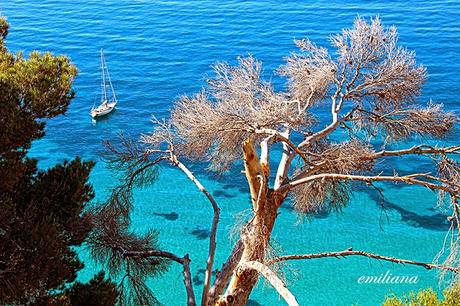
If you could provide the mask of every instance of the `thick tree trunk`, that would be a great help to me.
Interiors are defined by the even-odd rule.
[[[244,249],[240,262],[241,263],[252,261],[264,262],[271,234],[277,214],[277,209],[279,206],[279,199],[273,191],[269,190],[266,199],[263,203],[259,203],[260,207],[257,213],[253,218],[246,226],[242,234]],[[257,282],[259,276],[258,272],[251,270],[247,270],[240,271],[236,269],[233,274],[232,278],[225,294],[217,305],[245,305],[254,286]]]
[[[260,163],[254,148],[253,142],[249,139],[243,146],[245,161],[245,171],[250,189],[254,212],[253,218],[246,224],[241,233],[241,238],[244,250],[239,263],[241,265],[246,262],[254,261],[263,262],[269,245],[270,238],[277,215],[277,211],[281,203],[284,199],[284,195],[278,193],[268,188],[268,173],[265,163]],[[259,277],[259,273],[255,270],[245,269],[240,270],[236,268],[225,293],[217,300],[216,305],[246,305],[248,298]]]

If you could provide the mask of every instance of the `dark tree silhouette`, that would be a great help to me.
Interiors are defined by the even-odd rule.
[[[59,164],[45,171],[38,171],[37,160],[26,157],[32,141],[44,136],[45,119],[54,117],[65,112],[74,94],[71,87],[77,71],[66,56],[54,56],[49,53],[32,52],[27,59],[21,53],[13,54],[8,51],[4,44],[8,31],[8,24],[5,19],[0,18],[0,304],[5,305],[43,304],[70,305],[83,305],[80,300],[91,295],[97,305],[113,305],[118,293],[110,281],[104,281],[103,276],[99,275],[88,285],[77,284],[72,289],[68,288],[75,279],[77,271],[83,267],[73,248],[82,245],[92,229],[92,216],[85,212],[85,207],[94,196],[93,188],[87,183],[93,162],[82,162],[79,158]],[[75,295],[81,295],[80,299]]]

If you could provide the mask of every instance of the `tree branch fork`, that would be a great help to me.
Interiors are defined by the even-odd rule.
[[[284,285],[283,283],[269,267],[278,262],[290,260],[325,258],[329,257],[342,258],[352,256],[358,256],[400,264],[421,266],[427,269],[438,269],[452,272],[458,274],[460,269],[450,266],[402,259],[361,251],[354,251],[349,249],[341,252],[328,252],[315,254],[289,255],[272,258],[264,263],[256,262],[238,262],[238,258],[229,264],[236,271],[242,271],[246,269],[252,269],[256,270],[269,281],[286,301],[290,305],[298,305],[294,297]],[[285,181],[276,191],[280,193],[286,193],[296,186],[316,180],[345,180],[369,182],[379,181],[398,182],[414,185],[420,185],[433,190],[439,190],[454,194],[458,193],[460,186],[448,181],[444,181],[427,173],[418,173],[402,176],[387,176],[379,175],[373,176],[351,175],[336,173],[321,173]],[[218,276],[211,288],[211,275],[216,245],[216,234],[220,211],[216,202],[210,194],[187,167],[179,161],[171,145],[170,150],[149,152],[154,153],[170,154],[168,160],[186,174],[186,175],[206,197],[211,204],[214,212],[210,241],[209,253],[205,275],[205,285],[202,298],[202,306],[214,302],[215,294],[221,293],[228,281],[232,270],[227,271],[226,275]],[[255,208],[260,199],[262,190],[266,183],[263,178],[268,178],[269,172],[268,164],[270,159],[269,154],[271,145],[279,141],[283,143],[290,152],[288,156],[292,161],[292,155],[296,155],[307,162],[308,151],[303,151],[289,139],[289,133],[268,129],[258,129],[253,132],[267,136],[261,143],[261,153],[260,160],[256,160],[259,165],[255,171],[257,180],[253,200]],[[365,158],[370,159],[377,159],[385,157],[394,156],[440,154],[457,154],[460,150],[460,146],[442,147],[435,147],[427,145],[419,145],[407,149],[397,150],[384,150],[373,153]],[[184,282],[186,286],[188,297],[188,305],[196,305],[190,275],[188,255],[180,257],[171,253],[152,250],[144,252],[125,252],[123,256],[136,257],[161,257],[168,258],[179,263],[184,266]],[[312,164],[311,169],[322,166]],[[253,151],[256,158],[258,153]],[[255,145],[251,141],[251,147]]]
[[[374,182],[389,182],[416,185],[450,194],[455,199],[460,198],[460,186],[457,182],[427,173],[417,173],[406,175],[364,175],[354,170],[344,173],[326,169],[321,159],[321,150],[315,152],[315,146],[327,143],[330,135],[342,125],[352,124],[364,119],[354,117],[357,111],[365,118],[367,98],[376,100],[376,104],[387,102],[391,116],[404,116],[405,107],[417,94],[424,77],[424,70],[412,64],[413,56],[396,48],[385,49],[392,61],[385,62],[389,67],[383,66],[375,78],[365,78],[364,73],[368,74],[380,66],[378,59],[373,59],[379,47],[366,41],[359,41],[357,49],[347,49],[347,32],[343,32],[343,42],[338,37],[334,38],[344,56],[334,62],[329,55],[313,45],[305,45],[305,49],[315,64],[321,63],[328,69],[333,61],[333,77],[325,70],[321,70],[324,74],[325,88],[313,88],[309,80],[315,78],[314,74],[302,79],[298,86],[309,85],[309,93],[304,108],[296,97],[291,98],[291,92],[282,95],[282,102],[298,104],[299,115],[305,115],[314,104],[317,95],[323,101],[330,93],[330,113],[332,118],[320,131],[308,131],[298,127],[292,118],[286,118],[259,125],[256,118],[263,109],[254,112],[255,99],[244,91],[239,105],[232,104],[235,99],[227,101],[229,86],[236,86],[235,90],[248,89],[247,79],[258,80],[260,67],[252,61],[240,61],[243,67],[227,71],[225,66],[219,66],[218,74],[223,78],[213,83],[220,95],[215,96],[217,102],[223,102],[222,110],[217,110],[200,100],[207,99],[203,94],[200,99],[186,99],[173,114],[171,126],[156,121],[165,136],[162,143],[168,144],[169,150],[147,149],[147,154],[158,154],[182,171],[206,197],[212,206],[214,215],[212,223],[202,300],[202,305],[207,306],[215,301],[215,297],[223,292],[233,274],[248,270],[255,270],[269,281],[290,305],[298,305],[294,297],[270,268],[274,264],[281,261],[332,257],[339,258],[358,256],[401,264],[421,266],[427,269],[437,269],[458,274],[460,269],[451,266],[403,259],[349,249],[337,252],[281,256],[269,259],[241,260],[244,244],[240,240],[222,270],[211,287],[211,275],[216,246],[216,235],[220,209],[212,196],[186,166],[180,162],[174,151],[174,133],[170,128],[175,124],[180,139],[187,141],[187,135],[191,137],[190,145],[207,142],[202,140],[209,140],[210,146],[204,150],[203,158],[219,144],[211,134],[215,132],[219,137],[226,132],[238,134],[230,140],[240,140],[244,154],[245,172],[250,190],[254,216],[263,211],[264,197],[269,193],[285,198],[290,191],[301,185],[321,181],[360,181],[370,185]],[[460,153],[460,146],[435,147],[424,144],[405,149],[374,151],[373,147],[359,162],[380,160],[385,157],[420,155],[433,157]],[[190,284],[189,302],[194,301],[193,291],[189,277],[189,256],[180,257],[171,253],[148,250],[143,253],[124,252],[125,256],[163,256],[183,265],[186,288]],[[282,144],[283,149],[272,189],[270,187],[270,150],[277,141]],[[291,175],[296,157],[304,166],[298,175]],[[291,137],[295,130],[305,138],[296,144]],[[401,83],[407,81],[407,88],[394,88],[394,82]],[[458,204],[454,201],[454,218],[458,224]],[[255,148],[256,139],[260,140],[260,156]],[[389,41],[395,39],[392,33],[382,35]],[[379,29],[380,24],[377,18],[370,26]],[[350,111],[344,114],[344,105],[350,101]],[[433,118],[424,118],[429,128]],[[379,105],[367,105],[377,114],[380,110],[371,108]],[[409,134],[421,131],[413,127]],[[251,114],[250,118],[243,115],[244,111]],[[346,54],[350,50],[355,50],[356,54]],[[261,90],[254,84],[255,93]],[[227,140],[227,149],[233,144]],[[387,113],[378,118],[388,117]],[[213,126],[211,120],[218,122]],[[237,82],[231,84],[234,77]],[[357,19],[358,25],[363,20]],[[390,97],[386,102],[385,95]],[[305,60],[309,57],[299,57]],[[279,207],[269,207],[274,210]]]

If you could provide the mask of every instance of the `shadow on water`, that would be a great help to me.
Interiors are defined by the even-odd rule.
[[[201,285],[205,282],[203,280],[204,274],[206,270],[204,269],[198,269],[196,274],[194,276],[192,280],[195,286],[196,285]],[[215,276],[215,271],[212,271],[212,275]]]
[[[392,210],[398,212],[401,217],[401,221],[412,227],[421,228],[438,231],[444,231],[448,230],[449,226],[447,219],[447,215],[437,210],[433,207],[427,209],[434,213],[427,215],[419,214],[404,207],[404,205],[399,205],[384,198],[375,190],[361,184],[355,184],[353,191],[362,192],[368,194],[371,200],[382,209],[383,216],[385,219],[385,214]],[[335,212],[335,210],[327,210],[325,209],[316,213],[307,215],[308,218],[317,219],[326,219],[330,214]],[[286,201],[281,207],[281,209],[291,212],[295,212],[291,201]],[[399,188],[405,187],[401,183]],[[385,191],[383,190],[383,196]]]
[[[194,276],[192,280],[194,285],[199,286],[199,285],[203,285],[204,283],[204,282],[198,274]]]
[[[189,232],[189,234],[193,235],[199,240],[203,240],[207,239],[210,235],[210,231],[207,229],[203,229],[197,228]]]
[[[288,211],[293,212],[295,211],[293,206],[291,202],[289,201],[285,201],[280,207],[280,208]]]
[[[449,226],[447,219],[447,215],[439,212],[434,209],[429,209],[435,213],[431,215],[424,215],[418,214],[403,207],[393,202],[388,201],[380,196],[377,191],[373,190],[366,189],[362,189],[362,191],[366,191],[372,200],[377,204],[381,206],[383,210],[393,210],[397,212],[401,215],[401,220],[410,226],[418,228],[422,228],[430,230],[443,231],[448,230]]]
[[[172,213],[153,213],[153,215],[163,217],[167,220],[172,221],[174,221],[178,219],[180,215],[175,212],[170,212]]]
[[[262,306],[262,304],[261,304],[255,300],[249,299],[247,303],[247,306]]]
[[[213,196],[217,197],[234,198],[237,196],[235,195],[234,195],[225,191],[226,190],[217,190],[213,192]]]
[[[200,170],[202,174],[207,176],[207,178],[216,182],[225,190],[234,189],[238,190],[238,192],[243,193],[248,193],[249,191],[245,175],[241,172],[243,168],[242,166],[237,164],[230,167],[230,169],[224,173],[220,174],[206,169],[203,163]]]
[[[202,274],[204,275],[205,271],[207,270],[202,268],[197,270],[197,275]],[[216,271],[215,270],[210,274],[215,275]]]
[[[302,217],[306,217],[306,219],[326,219],[331,213],[336,212],[335,210],[331,209],[324,209],[314,213],[309,213],[302,216]],[[297,213],[294,207],[292,202],[288,198],[280,207],[280,208],[289,212],[290,213]]]

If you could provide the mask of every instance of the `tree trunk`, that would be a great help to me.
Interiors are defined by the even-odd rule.
[[[277,215],[277,211],[285,196],[273,190],[268,188],[268,179],[269,171],[267,171],[266,165],[259,162],[252,140],[247,140],[243,146],[245,161],[245,171],[250,189],[254,212],[254,216],[243,228],[241,234],[244,250],[238,265],[252,261],[264,262],[265,257],[269,244],[271,234]],[[217,300],[216,305],[246,305],[248,298],[259,277],[258,271],[248,269],[240,270],[236,268],[225,293]]]
[[[260,209],[250,222],[243,229],[242,237],[244,248],[240,263],[252,261],[264,262],[270,239],[271,234],[277,214],[277,210],[280,202],[277,195],[271,190],[269,190],[265,202],[259,204]],[[247,270],[239,271],[236,269],[233,274],[232,278],[225,294],[216,305],[246,305],[249,296],[259,277],[258,272],[251,270]]]

